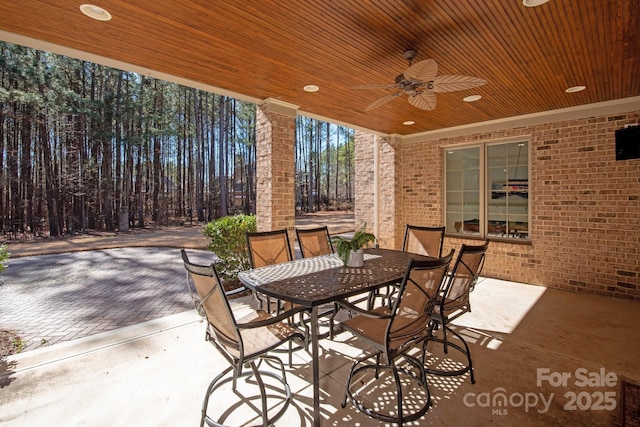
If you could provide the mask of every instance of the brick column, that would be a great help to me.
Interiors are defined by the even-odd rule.
[[[267,231],[277,229],[287,228],[290,233],[290,238],[295,225],[295,120],[298,107],[278,100],[267,99],[264,103],[258,106],[257,111],[256,150],[257,154],[256,165],[256,211],[257,227],[259,231]]]
[[[396,139],[393,137],[379,137],[379,175],[378,202],[379,208],[378,217],[380,246],[385,248],[400,249],[401,247],[404,229],[404,224],[396,224],[400,217],[399,213],[402,208],[402,201],[401,194],[398,188],[398,184],[397,172],[400,167],[398,163],[396,147]]]
[[[355,136],[354,161],[355,165],[355,198],[354,209],[355,225],[356,230],[366,223],[369,230],[373,232],[375,214],[374,211],[374,197],[375,193],[374,184],[374,141],[375,135],[366,133],[360,131],[356,131]]]
[[[397,248],[396,237],[396,211],[399,207],[400,200],[396,198],[396,151],[389,137],[382,137],[372,134],[356,131],[355,140],[355,205],[354,209],[356,229],[366,223],[367,229],[375,234],[382,248]]]

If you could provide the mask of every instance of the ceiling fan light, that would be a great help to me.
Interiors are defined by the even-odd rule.
[[[303,87],[304,91],[311,93],[319,91],[320,88],[316,85],[307,85]]]
[[[100,21],[108,21],[112,19],[112,15],[106,10],[101,7],[91,4],[82,4],[79,8],[82,13],[87,16],[93,19]]]
[[[482,98],[481,95],[471,95],[464,98],[463,99],[464,102],[473,102],[477,101]]]
[[[550,0],[523,0],[523,5],[527,7],[535,7],[539,6],[548,2]]]
[[[582,91],[586,89],[586,86],[581,85],[577,85],[577,86],[570,87],[565,90],[566,93],[574,93]]]

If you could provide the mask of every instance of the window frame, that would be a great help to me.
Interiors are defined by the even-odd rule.
[[[485,239],[527,244],[531,244],[531,185],[531,136],[523,136],[501,140],[496,140],[460,145],[442,147],[443,159],[443,189],[442,194],[443,202],[442,216],[443,224],[448,225],[448,194],[452,192],[448,189],[447,170],[448,163],[447,154],[453,151],[474,148],[478,149],[478,215],[479,223],[477,232],[465,232],[464,223],[460,231],[456,231],[455,227],[447,226],[447,236],[469,239]],[[527,201],[524,205],[525,213],[510,213],[507,208],[504,214],[504,220],[506,224],[512,216],[523,218],[526,214],[526,230],[517,230],[513,235],[509,229],[501,235],[490,234],[488,228],[490,202],[495,191],[489,181],[490,174],[489,155],[490,148],[503,145],[526,143],[526,151],[527,159],[526,163],[527,171],[526,175],[527,185]],[[468,220],[464,216],[464,209],[462,209],[463,221]],[[523,197],[514,195],[508,195],[504,197]],[[510,167],[507,163],[507,171],[510,171]]]

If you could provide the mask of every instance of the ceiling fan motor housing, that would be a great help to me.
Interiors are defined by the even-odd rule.
[[[402,55],[404,59],[410,62],[414,59],[417,54],[417,51],[414,49],[407,49]]]

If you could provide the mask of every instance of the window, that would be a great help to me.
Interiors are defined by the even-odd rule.
[[[448,233],[493,238],[529,239],[529,191],[528,187],[529,167],[529,141],[516,141],[507,143],[497,143],[457,148],[445,148],[445,223]]]

